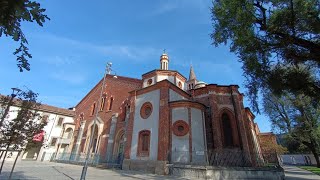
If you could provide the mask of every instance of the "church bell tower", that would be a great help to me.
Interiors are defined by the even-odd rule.
[[[160,57],[160,69],[163,70],[168,70],[168,65],[169,59],[168,55],[164,52]]]

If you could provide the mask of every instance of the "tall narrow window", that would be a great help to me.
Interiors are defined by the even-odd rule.
[[[107,110],[112,110],[112,107],[114,98],[112,97],[110,98],[109,109]]]
[[[126,112],[124,113],[126,113],[125,117],[125,121],[127,121],[128,118],[129,120],[130,110],[130,106],[127,106],[126,108]]]
[[[94,101],[94,105],[93,103],[91,111],[91,116],[94,115],[95,107],[96,107],[96,103]]]
[[[48,115],[44,115],[43,117],[42,115],[42,121],[44,122],[48,122]]]
[[[103,110],[105,104],[105,101],[106,97],[102,97],[101,100],[100,107],[100,111],[104,111]]]
[[[51,141],[50,145],[53,146],[55,146],[57,141],[57,138],[52,138]]]
[[[57,126],[62,126],[62,125],[64,118],[62,117],[61,116],[58,120],[58,121],[56,125]]]
[[[225,113],[223,113],[222,116],[223,136],[224,134],[224,147],[232,147],[234,146],[233,141],[233,137],[231,123],[229,116]]]
[[[138,153],[137,151],[138,156],[149,156],[150,148],[150,131],[148,130],[142,130],[144,131],[140,131],[139,135],[138,144]]]

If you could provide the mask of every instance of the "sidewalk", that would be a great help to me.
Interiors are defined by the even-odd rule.
[[[76,180],[80,179],[82,168],[82,166],[68,164],[58,163],[45,162],[27,161],[20,161],[22,162],[17,162],[17,164],[13,174],[12,179],[32,179],[59,180]],[[88,167],[86,179],[87,180],[105,179],[112,180],[145,180],[153,180],[174,179],[185,180],[189,178],[174,177],[172,176],[164,176],[152,174],[147,174],[142,172],[126,171],[119,170],[101,169],[92,167]],[[13,162],[6,162],[2,174],[0,175],[0,179],[8,179]]]
[[[295,166],[284,166],[285,174],[285,180],[320,180],[320,176],[317,175],[308,171],[301,169]]]

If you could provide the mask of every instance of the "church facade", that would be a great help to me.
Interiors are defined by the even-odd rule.
[[[167,163],[173,163],[207,165],[215,165],[217,157],[227,159],[234,155],[230,162],[246,163],[253,167],[257,165],[257,156],[261,151],[256,130],[257,126],[254,122],[254,117],[249,108],[243,107],[243,94],[239,93],[237,85],[226,85],[208,84],[197,79],[192,66],[188,79],[177,71],[169,70],[169,58],[167,54],[162,54],[160,58],[160,69],[153,70],[142,75],[142,79],[137,79],[119,76],[117,78],[107,75],[104,89],[102,80],[85,96],[75,108],[76,130],[72,146],[72,154],[87,153],[98,154],[100,163],[120,163],[123,169],[138,170],[145,170],[159,174],[167,174]],[[89,150],[88,146],[93,129],[95,127],[93,145]],[[97,126],[93,126],[95,117]],[[102,96],[98,96],[103,88]],[[241,158],[237,156],[234,154],[240,154]]]

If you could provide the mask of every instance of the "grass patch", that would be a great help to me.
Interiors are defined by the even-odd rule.
[[[299,168],[312,172],[320,176],[320,168],[318,168],[314,166],[299,166]]]

